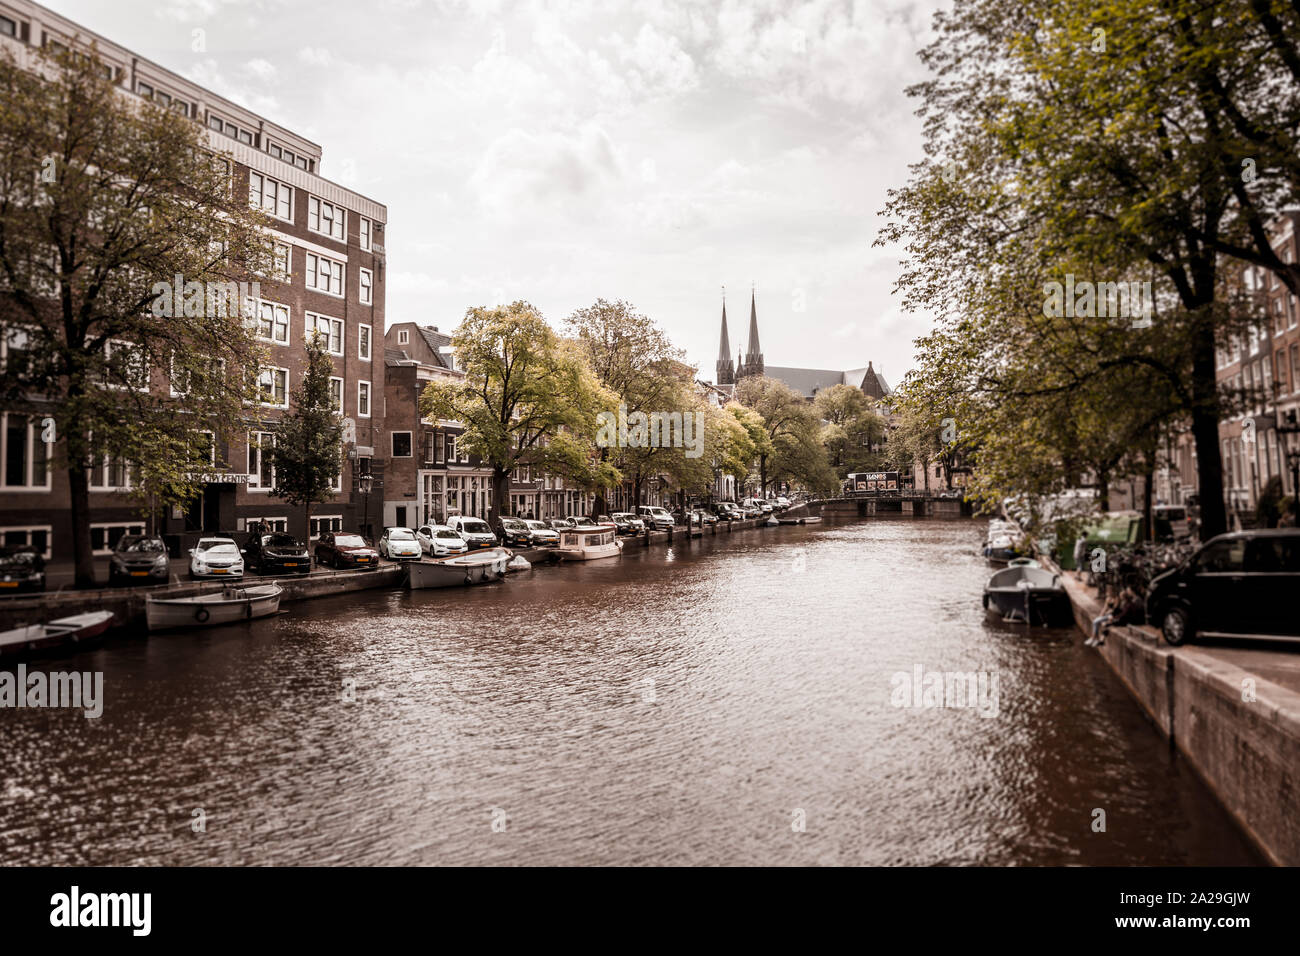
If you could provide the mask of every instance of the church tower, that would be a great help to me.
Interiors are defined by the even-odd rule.
[[[764,361],[759,339],[756,313],[755,292],[751,290],[751,313],[749,327],[748,349],[743,364],[743,375],[752,376],[764,376]]]
[[[724,287],[719,354],[716,364],[716,384],[721,385],[731,385],[735,383],[736,377],[736,372],[730,356],[730,348],[725,305],[725,289]]]

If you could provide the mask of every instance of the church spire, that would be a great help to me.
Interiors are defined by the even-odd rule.
[[[730,348],[725,305],[725,285],[723,291],[722,317],[721,324],[719,356],[716,365],[716,377],[718,385],[734,384],[735,378],[735,370],[730,355]]]
[[[747,375],[764,375],[763,357],[759,337],[756,313],[756,292],[752,287],[751,292],[751,311],[749,329],[748,351],[745,357],[745,371]]]

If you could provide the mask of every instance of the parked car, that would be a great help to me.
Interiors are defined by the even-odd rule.
[[[752,516],[758,516],[772,513],[773,508],[771,503],[763,499],[753,498],[749,498],[742,501],[742,506],[748,509],[754,509],[758,513]]]
[[[1272,529],[1232,533],[1214,537],[1181,565],[1151,579],[1145,603],[1149,620],[1160,627],[1167,643],[1175,646],[1203,637],[1259,638],[1281,640],[1300,640],[1300,617],[1292,608],[1296,593],[1300,593],[1300,529]]]
[[[417,530],[416,536],[425,554],[435,557],[466,553],[468,546],[462,537],[450,528],[444,525],[425,525]]]
[[[493,527],[497,540],[500,545],[508,547],[529,548],[532,544],[532,538],[530,530],[523,520],[515,517],[506,516],[493,519]]]
[[[491,548],[497,545],[497,538],[487,523],[478,517],[457,515],[449,518],[447,524],[454,531],[464,540],[470,551],[481,548]]]
[[[528,519],[524,521],[530,532],[532,547],[547,547],[558,546],[560,534],[539,520]]]
[[[390,527],[385,528],[376,549],[382,556],[392,560],[418,560],[423,555],[423,549],[413,530],[403,527]]]
[[[166,584],[170,578],[170,563],[165,543],[161,537],[146,535],[125,535],[119,539],[112,552],[109,564],[109,586],[118,586],[130,584]]]
[[[45,561],[42,552],[32,545],[0,546],[0,594],[24,591],[44,591],[46,582]]]
[[[552,518],[547,522],[552,529],[558,532],[570,528],[575,527],[577,523],[576,519],[569,517],[564,518]]]
[[[361,534],[346,532],[327,532],[318,537],[314,552],[315,560],[318,565],[329,566],[338,569],[372,569],[378,566],[379,554],[374,548],[370,547]]]
[[[656,506],[637,506],[636,515],[642,519],[647,525],[657,530],[671,530],[675,523],[673,517],[666,509]]]
[[[286,532],[250,536],[244,547],[244,555],[247,568],[261,574],[309,574],[311,569],[311,559],[306,545]]]
[[[190,576],[196,580],[211,578],[242,578],[244,573],[244,564],[243,555],[233,539],[226,537],[202,537],[191,551]]]
[[[783,510],[789,507],[792,503],[790,499],[785,496],[777,496],[773,503],[778,507]]]
[[[630,513],[624,512],[610,514],[610,519],[614,522],[617,534],[626,536],[644,533],[645,524],[641,519]]]
[[[734,502],[724,501],[713,503],[712,508],[713,512],[719,518],[723,520],[737,520],[742,516],[742,512]]]
[[[702,508],[694,510],[695,521],[699,526],[715,525],[718,520],[717,516]]]

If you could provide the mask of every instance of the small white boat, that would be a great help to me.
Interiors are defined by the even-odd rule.
[[[113,624],[114,614],[109,611],[97,611],[62,618],[39,624],[28,625],[0,633],[0,656],[17,655],[27,652],[90,640],[103,634]]]
[[[1071,615],[1069,600],[1058,575],[1034,563],[1026,563],[1012,566],[993,573],[984,590],[983,605],[987,611],[1008,622],[1016,621],[1047,626],[1067,623]]]
[[[507,571],[512,572],[530,570],[532,566],[530,562],[521,555],[515,555],[507,564]]]
[[[163,598],[147,597],[146,602],[146,619],[150,631],[173,628],[217,625],[264,617],[277,614],[283,589],[275,583],[264,585],[227,588],[220,592],[177,598]]]
[[[563,560],[590,560],[602,558],[616,557],[621,554],[623,543],[618,541],[615,526],[602,524],[563,529],[560,534],[560,542],[556,551]]]
[[[512,554],[504,548],[495,548],[490,550],[470,553],[440,560],[425,559],[408,564],[408,586],[412,589],[429,589],[480,584],[498,580],[505,576]]]

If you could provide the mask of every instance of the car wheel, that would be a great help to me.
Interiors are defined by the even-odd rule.
[[[1186,608],[1179,606],[1173,606],[1165,609],[1162,620],[1162,633],[1165,640],[1170,646],[1181,646],[1194,637],[1194,633],[1190,614]]]

